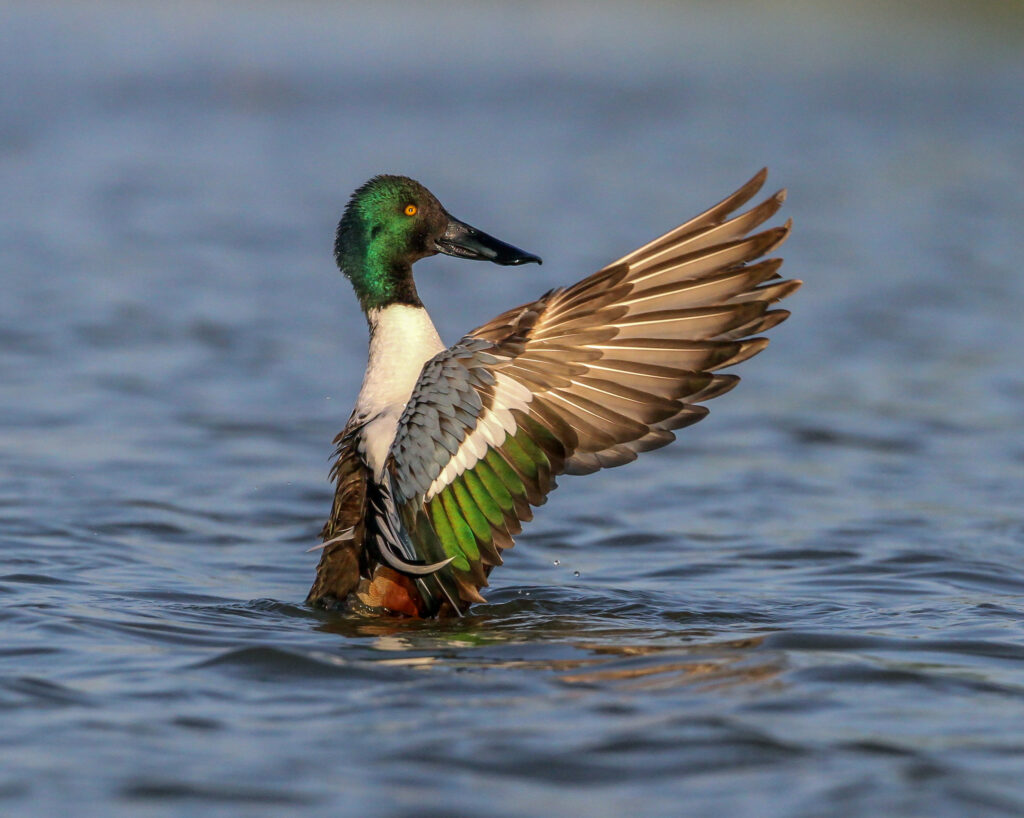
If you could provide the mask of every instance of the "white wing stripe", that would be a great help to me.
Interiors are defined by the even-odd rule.
[[[514,434],[517,428],[511,409],[525,410],[533,395],[527,388],[507,375],[495,373],[494,404],[478,418],[476,427],[462,442],[457,451],[451,458],[431,485],[423,500],[428,502],[463,473],[473,468],[477,462],[485,457],[489,449],[500,447],[508,435]]]

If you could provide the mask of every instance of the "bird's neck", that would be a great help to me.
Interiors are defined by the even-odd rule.
[[[356,404],[356,414],[367,421],[363,433],[365,456],[375,475],[382,471],[387,452],[394,438],[399,418],[407,404],[425,363],[445,348],[429,315],[423,307],[404,304],[391,304],[384,307],[367,310],[367,317],[370,327],[369,358],[363,382]]]
[[[422,307],[414,282],[411,261],[396,243],[396,237],[384,234],[375,237],[361,234],[347,239],[338,238],[335,252],[338,265],[351,282],[364,312],[368,314],[372,310],[379,310],[391,304],[403,304],[411,306]]]

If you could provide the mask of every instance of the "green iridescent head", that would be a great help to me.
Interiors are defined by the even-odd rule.
[[[405,176],[380,175],[370,180],[353,193],[338,226],[335,243],[335,258],[340,269],[352,283],[364,312],[394,303],[421,306],[412,277],[412,263],[424,257],[440,253],[466,258],[487,260],[504,266],[541,261],[538,257],[504,243],[452,217],[424,186]]]

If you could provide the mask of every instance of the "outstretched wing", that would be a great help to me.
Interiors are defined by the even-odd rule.
[[[558,473],[582,474],[632,461],[640,452],[660,447],[674,439],[673,431],[700,420],[708,411],[700,404],[731,389],[739,378],[718,371],[751,357],[766,347],[768,339],[753,337],[785,320],[789,312],[768,307],[798,289],[800,282],[779,279],[780,259],[758,260],[778,247],[789,233],[789,224],[748,235],[777,212],[785,197],[782,191],[740,215],[729,217],[758,192],[767,174],[763,170],[737,192],[697,217],[572,286],[551,291],[538,300],[502,314],[427,363],[403,415],[390,453],[387,475],[393,546],[409,559],[429,563],[451,560],[443,568],[416,581],[430,608],[447,601],[457,611],[482,598],[478,591],[535,506],[543,503]]]

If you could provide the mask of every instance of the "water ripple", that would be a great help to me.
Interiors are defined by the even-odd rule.
[[[0,803],[2,815],[136,816],[141,814],[458,816],[979,816],[1024,814],[1024,606],[1023,277],[1019,275],[1024,147],[1020,138],[1021,14],[1011,3],[858,10],[829,2],[765,14],[756,4],[460,4],[245,4],[134,4],[0,5],[0,258],[5,277],[0,313]],[[330,241],[348,190],[383,169],[419,176],[457,213],[545,253],[546,265],[513,274],[445,259],[424,260],[416,283],[446,339],[601,266],[740,181],[767,162],[796,225],[783,268],[807,281],[769,349],[739,370],[744,382],[674,444],[624,468],[564,480],[490,580],[486,602],[456,621],[371,620],[305,607],[319,525],[330,502],[329,442],[344,423],[366,359],[366,325],[331,258]]]

